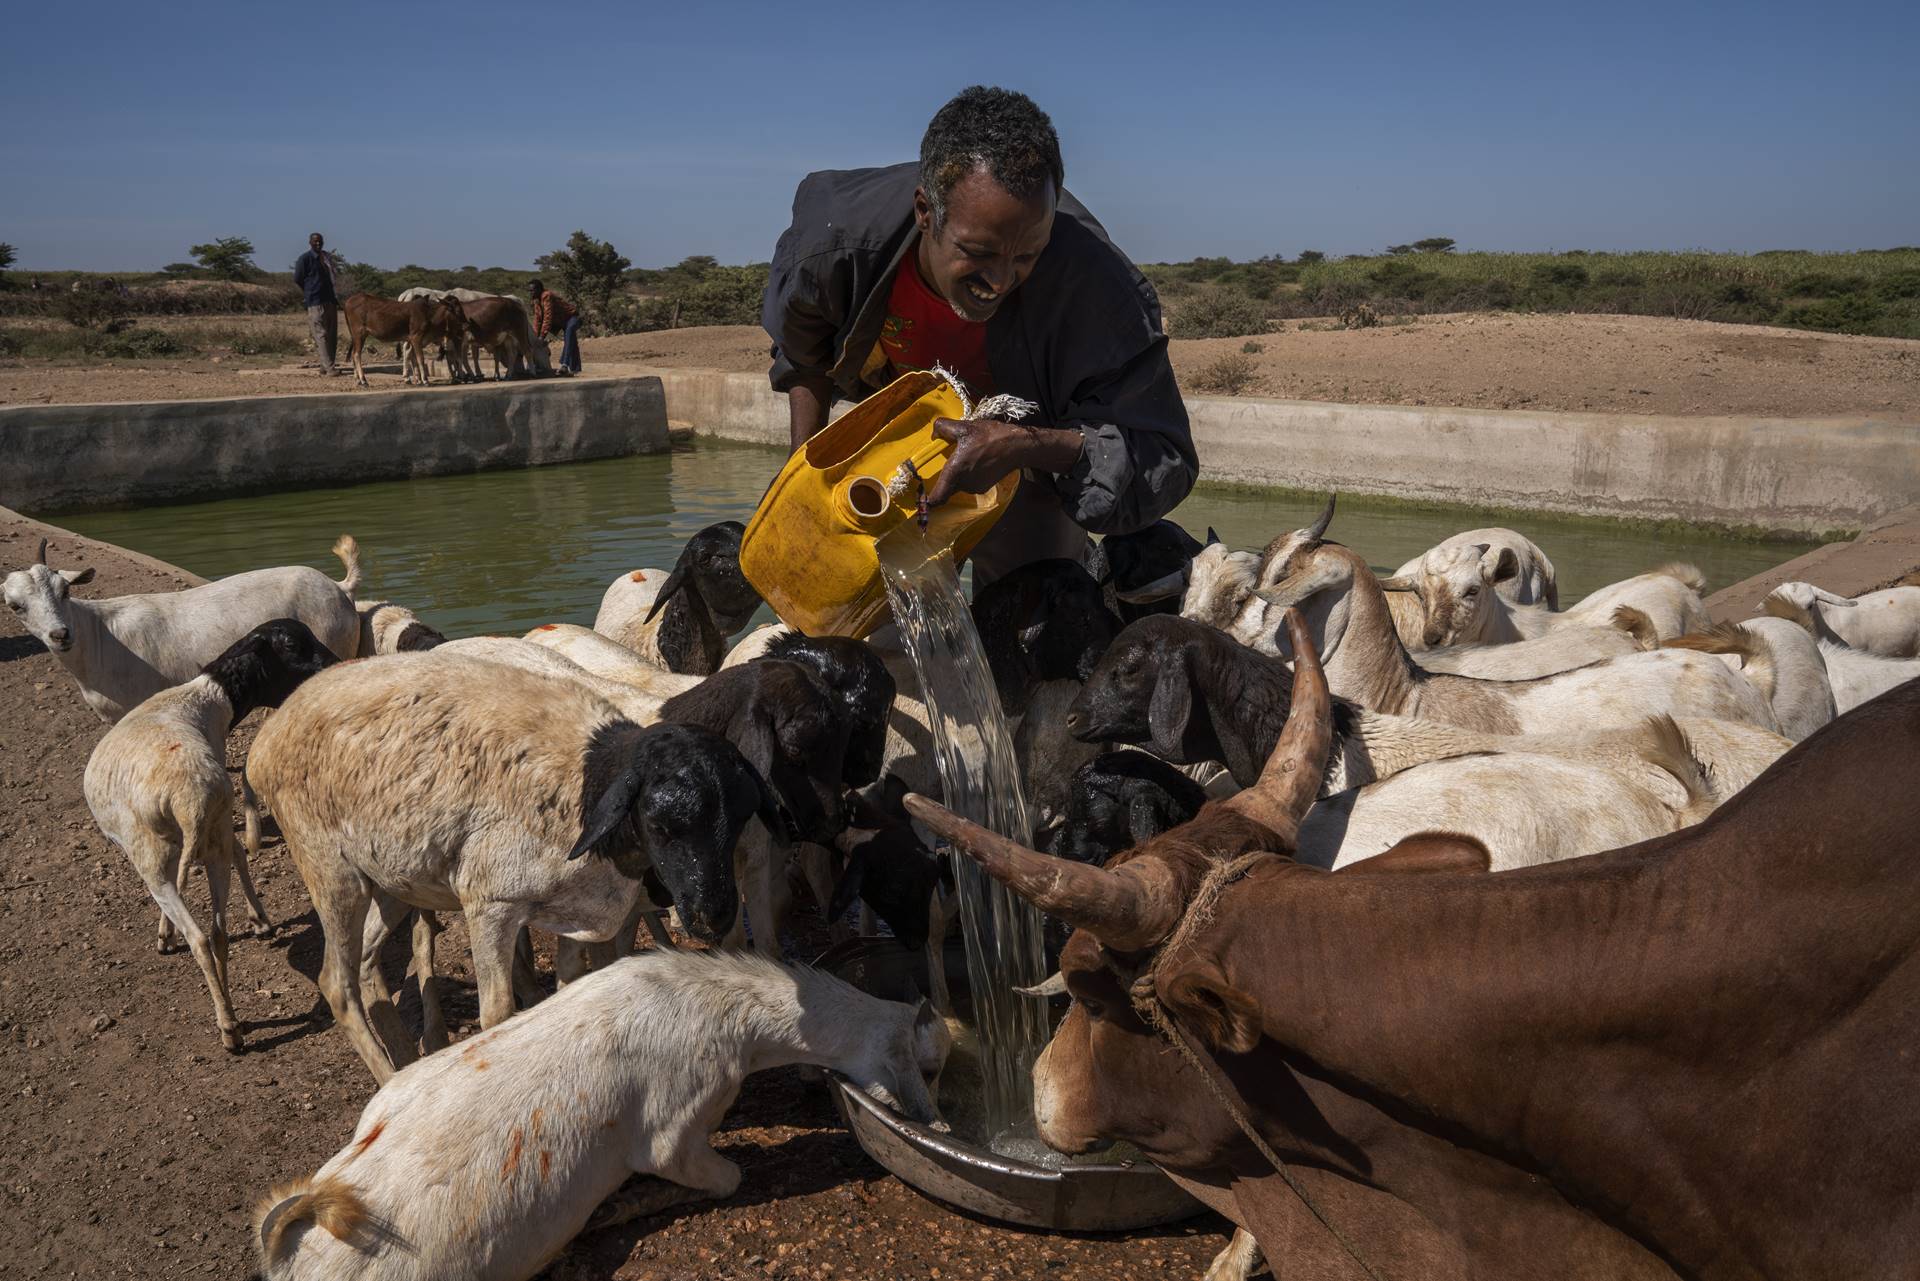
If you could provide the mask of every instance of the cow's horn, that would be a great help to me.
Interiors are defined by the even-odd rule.
[[[35,562],[36,564],[43,565],[47,564],[46,554],[48,545],[48,539],[43,536],[40,540]]]
[[[1107,947],[1125,952],[1148,948],[1164,940],[1177,921],[1183,906],[1170,868],[1158,860],[1139,860],[1112,871],[1038,853],[965,819],[926,797],[910,793],[903,801],[909,814],[981,866],[988,874],[1033,905],[1075,927],[1087,929]]]
[[[1255,785],[1224,802],[1278,834],[1291,838],[1317,795],[1331,743],[1330,693],[1306,622],[1298,610],[1289,607],[1284,616],[1294,657],[1292,700],[1287,722]]]
[[[1308,538],[1316,541],[1324,538],[1334,513],[1337,494],[1330,494],[1327,505],[1315,522],[1306,531]]]
[[[1040,984],[1027,987],[1017,987],[1013,990],[1020,995],[1032,997],[1047,998],[1068,994],[1068,990],[1062,972],[1056,971]]]

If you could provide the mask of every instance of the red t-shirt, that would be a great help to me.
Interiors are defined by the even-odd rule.
[[[991,394],[993,389],[986,349],[987,324],[965,320],[923,282],[911,258],[901,262],[891,288],[887,314],[879,340],[896,376],[911,371],[931,369],[937,364],[958,375],[975,399]]]

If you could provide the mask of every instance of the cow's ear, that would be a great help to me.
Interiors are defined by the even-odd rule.
[[[1222,971],[1210,961],[1196,960],[1178,967],[1164,982],[1163,1000],[1175,1018],[1210,1050],[1232,1053],[1247,1053],[1257,1045],[1261,1034],[1260,1012],[1252,1000],[1230,983]]]

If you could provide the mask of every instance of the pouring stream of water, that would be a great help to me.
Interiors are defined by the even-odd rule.
[[[951,556],[936,533],[930,540],[909,521],[877,544],[885,587],[907,652],[917,672],[930,721],[946,807],[982,826],[1025,843],[1031,831],[1012,744],[989,667]],[[1018,995],[1011,989],[1039,983],[1046,976],[1041,914],[988,877],[971,861],[954,851],[952,857],[975,1019],[980,1041],[985,1137],[996,1152],[1031,1159],[1047,1151],[1033,1135],[1031,1069],[1051,1030],[1046,1002]]]

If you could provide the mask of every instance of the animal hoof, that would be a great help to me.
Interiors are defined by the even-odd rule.
[[[241,1034],[238,1028],[221,1030],[221,1038],[224,1049],[231,1053],[238,1054],[242,1048],[242,1041]]]

